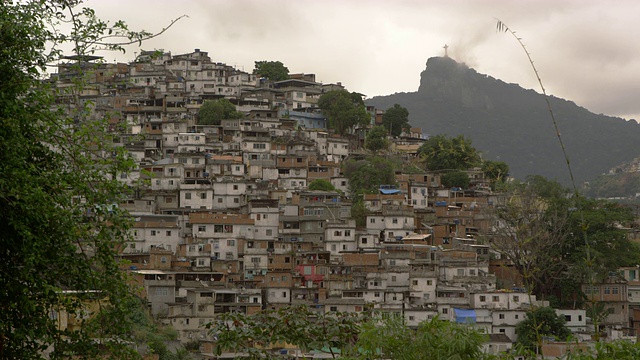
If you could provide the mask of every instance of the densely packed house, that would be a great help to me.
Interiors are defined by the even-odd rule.
[[[357,226],[352,214],[348,180],[340,165],[353,154],[362,153],[362,137],[342,137],[327,129],[327,121],[316,105],[320,95],[343,85],[318,83],[312,74],[294,74],[288,80],[273,82],[225,64],[213,62],[206,52],[197,49],[192,53],[177,55],[162,51],[141,53],[132,64],[83,62],[91,79],[78,98],[81,103],[90,104],[91,116],[109,118],[116,145],[125,147],[138,165],[134,171],[116,175],[133,189],[129,198],[121,204],[134,219],[130,240],[120,251],[154,316],[175,328],[183,342],[208,338],[203,325],[220,313],[232,311],[250,313],[302,303],[320,312],[377,310],[402,314],[411,326],[435,317],[471,324],[496,337],[495,351],[505,351],[515,339],[515,326],[537,299],[524,292],[520,277],[488,247],[476,240],[494,226],[488,211],[502,200],[491,192],[482,171],[469,169],[470,189],[443,188],[438,172],[396,173],[396,185],[380,184],[379,193],[362,197],[367,211],[365,226]],[[591,288],[617,307],[613,325],[628,326],[628,295],[639,279],[635,269],[626,269],[626,280]],[[245,118],[222,120],[219,125],[198,125],[197,112],[204,101],[227,98]],[[393,142],[392,150],[412,157],[423,138],[420,129],[411,129],[411,134]],[[571,329],[579,333],[587,329],[585,310],[564,311]],[[52,79],[60,89],[66,87],[78,73],[63,63]],[[337,191],[308,190],[308,185],[319,178],[331,182]],[[374,124],[381,110],[369,109]],[[62,95],[60,102],[75,101]]]

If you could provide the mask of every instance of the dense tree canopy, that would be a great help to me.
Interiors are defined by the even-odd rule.
[[[349,161],[344,164],[344,174],[348,176],[351,196],[354,198],[361,194],[368,193],[377,193],[380,185],[395,184],[395,177],[394,173],[395,167],[394,163],[385,157],[378,156],[374,156],[365,160],[356,161],[354,160]]]
[[[384,149],[388,146],[387,138],[388,134],[387,130],[382,126],[375,126],[368,132],[365,141],[365,147],[370,150],[375,152]]]
[[[462,135],[452,138],[445,135],[436,135],[428,139],[418,150],[419,154],[425,158],[427,169],[432,171],[441,170],[465,170],[480,165],[480,157],[478,152],[471,144],[471,140],[467,139]]]
[[[309,184],[308,189],[311,190],[332,191],[336,191],[336,189],[334,185],[329,181],[325,179],[316,179]]]
[[[208,100],[204,102],[198,111],[198,125],[219,125],[223,119],[236,119],[241,118],[245,115],[241,112],[236,111],[236,107],[229,100],[222,98],[224,99]]]
[[[533,310],[526,313],[526,318],[517,324],[516,328],[516,332],[518,336],[517,342],[534,353],[539,353],[539,347],[542,342],[543,337],[552,337],[559,341],[565,341],[571,335],[571,331],[567,327],[563,316],[557,315],[554,309],[550,307],[542,307]]]
[[[504,184],[504,183],[509,175],[509,165],[502,161],[495,161],[487,160],[482,162],[481,168],[487,178],[491,180],[491,185],[494,190]]]
[[[282,344],[292,345],[306,351],[327,349],[335,358],[340,354],[332,349],[342,351],[349,349],[355,343],[362,318],[360,313],[331,313],[317,312],[305,306],[281,307],[277,310],[265,310],[257,314],[249,315],[238,312],[221,313],[213,323],[207,325],[210,334],[216,338],[215,354],[219,355],[223,352],[241,353],[235,358],[260,359],[270,359],[276,357],[272,349]]]
[[[382,123],[385,129],[389,130],[389,133],[393,136],[399,136],[403,131],[407,131],[410,129],[409,118],[409,111],[403,107],[398,104],[394,104],[394,106],[386,110],[382,117]]]
[[[129,303],[132,293],[116,259],[115,249],[127,238],[130,217],[116,206],[127,190],[113,175],[127,173],[134,163],[124,149],[112,146],[108,134],[108,123],[102,119],[86,118],[91,111],[78,100],[83,87],[80,79],[61,91],[40,82],[47,66],[60,58],[59,48],[70,44],[78,62],[69,64],[70,68],[82,75],[93,71],[91,64],[82,62],[96,47],[116,49],[128,43],[141,41],[153,35],[145,32],[130,32],[122,21],[111,25],[97,19],[92,10],[75,8],[77,1],[26,1],[0,3],[0,176],[0,227],[2,247],[0,254],[0,296],[2,300],[0,315],[0,357],[4,359],[39,359],[47,351],[53,359],[74,357],[101,358],[104,353],[114,358],[124,358],[137,356],[125,343],[130,339],[131,321]],[[98,305],[89,317],[75,317],[83,331],[61,328],[57,317],[83,313],[87,303]],[[64,95],[74,100],[77,108],[61,108],[56,106],[55,95]],[[69,23],[69,33],[55,26],[62,22]]]
[[[289,70],[282,62],[278,61],[255,61],[255,65],[253,73],[273,81],[278,81],[285,80],[289,78]]]
[[[354,127],[360,125],[360,126],[369,124],[372,118],[367,111],[361,94],[355,93],[350,93],[345,90],[332,90],[322,95],[318,101],[318,106],[329,120],[329,128],[333,129],[338,133],[342,135],[346,134]]]
[[[556,182],[548,180],[540,176],[535,176],[522,183],[515,182],[509,185],[504,205],[493,210],[496,221],[491,239],[493,249],[500,253],[502,257],[511,261],[522,277],[526,285],[540,298],[557,297],[560,306],[574,306],[583,302],[585,297],[580,290],[580,285],[591,279],[597,282],[606,279],[610,273],[622,266],[634,266],[640,256],[640,250],[636,244],[629,240],[623,227],[633,223],[633,214],[631,209],[608,201],[587,199],[576,196]]]
[[[464,189],[468,188],[470,183],[470,179],[468,174],[464,172],[460,171],[449,172],[441,175],[441,182],[443,186],[447,188],[458,187]]]

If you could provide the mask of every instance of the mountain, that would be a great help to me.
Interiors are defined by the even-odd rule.
[[[567,185],[571,183],[565,159],[543,95],[480,73],[448,57],[433,57],[428,60],[426,68],[421,74],[420,86],[417,92],[380,96],[367,100],[367,104],[382,109],[388,109],[397,103],[409,110],[411,126],[422,128],[423,132],[430,135],[445,134],[452,136],[463,135],[471,139],[474,146],[483,153],[483,159],[505,161],[510,167],[512,176],[522,179],[528,175],[542,175]],[[636,122],[608,116],[594,114],[572,102],[551,96],[550,102],[577,184],[592,179],[618,165],[630,161],[640,155],[640,125]]]

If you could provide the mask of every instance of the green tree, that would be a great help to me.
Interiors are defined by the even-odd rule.
[[[550,307],[540,307],[526,313],[525,319],[516,325],[516,333],[518,336],[517,343],[537,354],[539,353],[539,348],[544,337],[553,337],[559,341],[565,341],[571,334],[570,330],[566,327],[564,317],[557,315],[554,309]]]
[[[569,221],[568,225],[570,234],[563,250],[569,254],[569,260],[572,264],[571,273],[577,279],[581,279],[585,282],[592,278],[596,282],[603,281],[608,278],[610,273],[623,266],[636,266],[640,257],[640,250],[637,244],[628,239],[627,232],[623,227],[630,227],[634,222],[634,214],[631,208],[605,200],[588,199],[580,197],[574,201],[580,201],[580,207],[582,211],[582,215],[577,212],[575,204],[569,210]],[[590,252],[591,263],[589,264],[584,261],[587,257],[586,251]],[[589,249],[585,245],[588,241]]]
[[[382,121],[384,128],[389,130],[389,133],[393,136],[399,136],[403,131],[407,131],[410,129],[409,118],[409,111],[403,107],[398,104],[394,104],[394,106],[386,110],[382,117]]]
[[[222,119],[238,119],[244,116],[243,112],[236,111],[236,107],[228,99],[224,99],[211,100],[205,101],[199,109],[198,112],[198,125],[220,125]]]
[[[329,120],[329,128],[333,129],[338,133],[342,135],[347,134],[349,130],[358,125],[362,126],[370,123],[371,117],[367,111],[361,95],[357,93],[350,93],[345,90],[332,90],[320,96],[318,100],[318,106]]]
[[[361,359],[422,359],[426,360],[453,359],[489,359],[493,357],[482,352],[482,345],[487,339],[487,335],[480,333],[472,327],[457,324],[437,318],[421,322],[415,330],[408,327],[402,316],[393,314],[388,314],[383,316],[372,316],[370,320],[362,325],[355,348],[360,351],[352,358]]]
[[[331,191],[336,191],[336,189],[334,185],[329,181],[325,179],[317,179],[313,181],[308,186],[309,190]]]
[[[374,156],[364,160],[359,161],[351,160],[345,163],[344,168],[344,173],[349,180],[350,194],[351,198],[356,198],[362,194],[367,193],[377,193],[380,185],[388,185],[395,184],[395,167],[394,163],[385,157],[378,156]]]
[[[489,210],[495,221],[496,225],[490,238],[492,249],[500,253],[501,257],[510,261],[523,279],[525,286],[538,296],[544,299],[546,295],[554,294],[559,281],[567,271],[569,264],[567,257],[563,250],[569,232],[568,225],[568,204],[561,203],[560,199],[566,199],[569,190],[561,188],[558,183],[549,181],[541,177],[535,177],[524,183],[512,183],[506,192],[504,202],[494,209]],[[559,193],[551,197],[546,196],[556,191]],[[565,193],[565,197],[560,197],[561,193]]]
[[[502,161],[495,161],[487,160],[482,162],[481,168],[487,178],[489,178],[491,182],[491,185],[494,190],[504,184],[504,183],[509,175],[509,168],[508,164]]]
[[[273,81],[280,81],[285,80],[289,78],[289,70],[282,62],[278,61],[255,61],[255,65],[253,73]]]
[[[366,217],[368,213],[366,207],[362,198],[358,197],[357,199],[354,199],[351,208],[351,216],[356,222],[356,227],[366,227]]]
[[[468,188],[470,183],[470,179],[467,173],[460,171],[454,171],[452,172],[448,172],[442,175],[441,176],[441,182],[443,186],[447,188],[458,187],[464,189]]]
[[[388,133],[384,126],[375,126],[368,132],[366,136],[365,143],[366,148],[370,150],[375,152],[379,150],[384,149],[389,145],[387,139]]]
[[[361,313],[332,313],[316,312],[305,306],[282,307],[277,310],[265,310],[259,313],[251,315],[239,313],[223,313],[216,317],[215,321],[207,325],[210,335],[215,337],[216,341],[215,353],[219,355],[223,352],[231,352],[238,353],[235,358],[262,359],[272,359],[278,357],[277,350],[286,344],[296,346],[304,351],[319,350],[324,350],[328,352],[335,358],[355,343],[361,321]]]
[[[418,153],[425,158],[427,169],[432,171],[439,170],[465,170],[480,165],[480,157],[478,151],[471,145],[471,141],[460,135],[454,138],[447,137],[446,135],[437,135],[429,138],[419,149]]]
[[[75,1],[27,0],[0,4],[0,170],[0,225],[2,249],[0,256],[0,295],[3,299],[0,314],[0,357],[6,359],[44,359],[43,351],[48,350],[52,359],[78,357],[101,358],[103,354],[115,358],[130,358],[138,355],[125,344],[131,337],[132,325],[129,304],[132,294],[114,251],[127,238],[130,217],[115,205],[128,190],[111,175],[129,172],[133,162],[123,149],[113,147],[109,141],[107,121],[87,119],[90,109],[79,101],[85,75],[93,70],[85,60],[97,47],[115,49],[154,36],[146,32],[131,32],[122,21],[112,25],[99,20],[90,8],[77,9]],[[48,65],[60,59],[59,48],[68,45],[72,48],[77,62],[73,68],[79,75],[67,88],[59,91],[42,81]],[[90,304],[96,306],[90,317],[76,317],[83,331],[60,328],[56,317],[85,312]],[[74,99],[78,107],[64,109],[56,106],[55,96],[59,94]],[[64,34],[57,24],[69,22],[70,30]]]

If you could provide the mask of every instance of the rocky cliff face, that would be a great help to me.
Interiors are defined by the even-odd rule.
[[[397,103],[409,109],[411,126],[422,127],[423,131],[432,135],[444,133],[451,136],[464,135],[472,139],[474,146],[482,152],[485,159],[506,161],[510,166],[514,177],[523,178],[529,175],[541,175],[569,184],[569,177],[565,160],[543,96],[532,90],[527,90],[480,73],[450,58],[436,57],[428,59],[426,68],[421,74],[420,86],[417,92],[397,94],[372,98],[366,103],[385,110]],[[569,101],[551,97],[552,106],[576,179],[582,181],[591,179],[617,165],[631,160],[640,154],[640,125],[632,121],[595,114]]]

